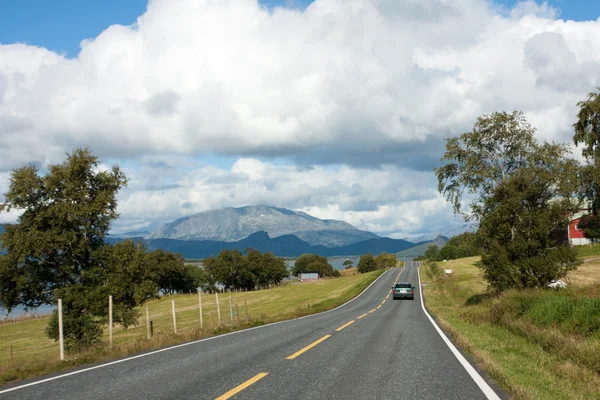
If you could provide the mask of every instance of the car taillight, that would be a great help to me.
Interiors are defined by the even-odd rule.
[[[410,293],[413,294],[414,294],[414,291],[412,289]]]

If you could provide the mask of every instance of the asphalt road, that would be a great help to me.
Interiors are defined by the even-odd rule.
[[[107,364],[54,377],[27,382],[28,386],[0,386],[0,399],[209,399],[233,397],[239,399],[474,399],[498,398],[477,373],[472,376],[446,343],[422,308],[416,263],[409,262],[403,270],[397,268],[388,271],[357,299],[334,311],[209,339]],[[393,300],[390,291],[396,280],[412,282],[416,286],[415,300]]]

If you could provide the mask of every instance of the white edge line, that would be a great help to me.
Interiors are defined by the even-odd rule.
[[[421,305],[424,312],[439,334],[466,371],[471,377],[482,391],[487,398],[491,400],[500,400],[500,398],[488,384],[458,350],[454,345],[447,337],[441,329],[427,311],[424,305],[419,267],[418,265],[417,269],[419,280]]]
[[[279,324],[286,323],[335,311],[349,304],[361,296],[374,284],[391,270],[391,269],[382,274],[376,279],[359,294],[345,303],[333,309],[293,319],[285,320],[232,332],[181,344],[129,357],[87,368],[67,373],[22,385],[0,391],[0,395],[21,389],[78,374],[109,366],[136,359],[187,346],[206,341],[222,338],[231,335],[238,334]]]

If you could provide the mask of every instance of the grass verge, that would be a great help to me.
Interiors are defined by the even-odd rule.
[[[509,291],[499,296],[490,295],[475,263],[478,258],[469,258],[443,263],[443,267],[453,269],[452,278],[445,279],[442,275],[436,275],[435,268],[423,267],[421,277],[425,285],[423,291],[427,307],[441,325],[466,352],[471,354],[478,364],[516,399],[600,399],[600,335],[598,329],[600,325],[600,303],[598,297],[600,287],[597,282],[589,285],[574,285],[569,289],[560,291],[548,290]]]
[[[215,295],[202,295],[204,329],[200,329],[198,294],[169,296],[147,303],[154,333],[151,339],[146,339],[145,307],[141,310],[140,325],[126,330],[116,326],[113,335],[113,347],[109,349],[107,332],[104,338],[104,343],[85,352],[67,355],[67,361],[58,362],[58,345],[43,334],[49,318],[22,321],[0,326],[0,384],[66,370],[81,365],[112,360],[126,356],[225,333],[329,310],[345,303],[359,294],[385,271],[380,270],[368,273],[312,282],[291,284],[267,290],[219,295],[222,326],[218,325],[218,315]],[[172,299],[176,304],[177,334],[173,333],[171,306]],[[14,366],[11,366],[10,351],[12,345]],[[230,295],[233,312],[233,324],[229,304]]]

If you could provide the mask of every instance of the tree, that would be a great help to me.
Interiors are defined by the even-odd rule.
[[[191,264],[185,264],[185,259],[181,254],[173,253],[159,249],[145,254],[145,263],[148,270],[152,271],[159,288],[163,293],[170,294],[184,292],[195,291],[201,286],[204,273],[197,270],[201,269]]]
[[[577,122],[573,125],[575,133],[573,138],[575,145],[583,145],[582,153],[588,162],[588,165],[583,168],[581,175],[582,185],[580,193],[582,197],[589,199],[593,215],[597,216],[600,209],[600,88],[597,88],[598,91],[589,94],[587,99],[578,103],[579,110],[578,115]]]
[[[262,254],[258,251],[253,249],[246,249],[246,256],[249,267],[257,278],[256,286],[265,288],[279,283],[285,278],[289,277],[289,272],[286,266],[284,259],[275,257],[272,253],[268,252]]]
[[[284,259],[275,257],[272,253],[266,253],[262,254],[256,250],[248,248],[245,255],[236,250],[222,250],[217,257],[209,257],[203,261],[205,276],[199,281],[207,283],[212,288],[217,281],[224,285],[226,289],[234,289],[252,290],[262,287],[268,287],[271,285],[277,284],[290,275]]]
[[[384,252],[384,253],[379,254],[375,259],[376,267],[378,269],[382,269],[395,267],[397,263],[397,260],[395,255]]]
[[[73,341],[93,342],[91,338],[98,337],[99,323],[90,310],[90,300],[87,289],[98,278],[90,271],[96,271],[98,264],[97,256],[102,247],[111,222],[118,216],[116,194],[126,183],[126,178],[117,165],[109,170],[100,170],[98,159],[87,149],[79,149],[67,155],[67,160],[61,164],[50,165],[46,174],[42,176],[34,165],[16,169],[11,173],[9,189],[5,194],[6,202],[0,206],[0,212],[15,209],[22,211],[17,224],[7,226],[2,238],[2,250],[7,251],[0,262],[0,304],[9,311],[15,306],[36,307],[45,304],[56,304],[56,299],[62,298],[65,311],[65,325],[70,325],[81,333],[74,335]]]
[[[364,273],[374,271],[377,269],[377,265],[374,257],[371,252],[367,254],[363,255],[360,256],[357,269],[359,273]]]
[[[424,258],[427,260],[432,261],[441,261],[440,254],[440,250],[438,246],[436,245],[429,245],[427,249],[424,254]]]
[[[240,251],[224,249],[220,252],[216,258],[212,257],[208,258],[204,262],[206,272],[210,274],[215,280],[223,285],[227,289],[245,289],[250,290],[254,289],[256,279],[256,275],[251,271],[245,258]]]
[[[498,291],[513,287],[545,286],[552,280],[562,277],[567,271],[576,267],[578,261],[574,251],[567,246],[557,245],[554,236],[555,232],[567,226],[569,215],[578,209],[579,205],[572,201],[572,194],[577,191],[578,164],[568,157],[570,151],[562,144],[538,143],[534,138],[534,130],[525,119],[522,113],[516,111],[511,114],[495,113],[479,117],[472,131],[447,140],[446,151],[442,159],[447,163],[435,170],[438,178],[438,189],[453,205],[455,213],[461,213],[463,196],[466,191],[472,196],[468,213],[463,213],[466,220],[479,220],[478,236],[481,241],[483,253],[480,265],[490,286]]]
[[[345,269],[351,269],[353,266],[353,262],[349,259],[348,259],[344,261],[343,264],[345,267]]]
[[[326,257],[318,255],[312,254],[303,254],[297,259],[296,259],[294,267],[292,269],[292,275],[297,276],[304,272],[317,272],[323,277],[328,276],[330,277],[334,275],[334,270],[333,266],[329,263]]]

